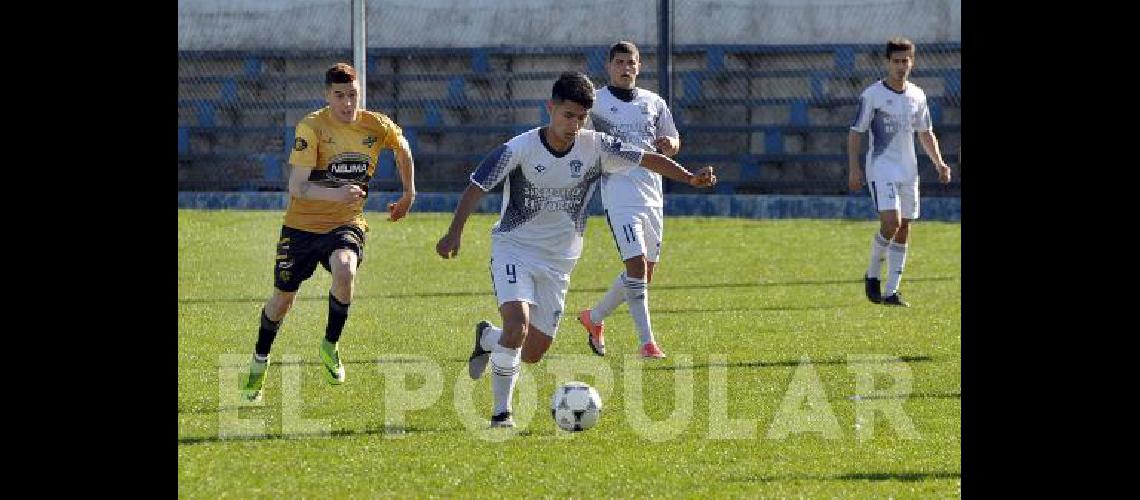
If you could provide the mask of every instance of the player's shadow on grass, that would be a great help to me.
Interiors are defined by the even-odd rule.
[[[791,281],[724,283],[651,285],[651,290],[688,290],[734,288],[760,288],[786,286],[844,285],[863,285],[862,277],[854,279],[828,280],[803,280]],[[361,300],[382,299],[435,298],[481,296],[492,294],[490,290],[479,288],[478,290],[375,294],[356,294],[353,298],[354,302]],[[241,303],[263,303],[266,299],[265,295],[255,297],[207,298],[195,298],[179,299],[178,304]],[[931,277],[907,277],[907,282],[950,281],[959,278],[951,276],[935,276]],[[599,287],[579,288],[575,287],[571,291],[578,292],[601,293],[608,291],[609,287]],[[328,301],[328,295],[317,296],[297,296],[295,300],[306,301]]]
[[[961,399],[961,392],[954,392],[952,393],[923,393],[901,394],[870,395],[858,396],[858,399],[863,400],[890,399],[912,399],[916,398],[927,399]],[[851,396],[847,399],[853,399]]]
[[[796,305],[774,306],[740,307],[704,308],[655,308],[651,311],[654,315],[677,314],[704,313],[722,313],[741,312],[764,311],[789,311],[812,310],[832,310],[850,306],[850,304],[818,304],[814,305]]]
[[[729,479],[732,482],[767,482],[790,481],[894,481],[915,482],[931,480],[961,479],[961,472],[937,471],[939,472],[887,472],[865,473],[853,473],[833,475],[797,475],[775,476],[747,476]]]
[[[391,364],[426,364],[431,360],[419,359],[381,358],[378,359],[342,359],[342,364],[349,365]],[[290,361],[279,361],[273,360],[272,366],[323,366],[323,362],[316,360]],[[229,368],[248,368],[248,363],[225,365]]]
[[[747,361],[728,363],[700,363],[689,365],[652,366],[647,363],[644,369],[651,370],[675,370],[706,369],[711,366],[722,366],[732,368],[792,367],[798,367],[802,362],[798,360],[774,361]],[[903,362],[925,362],[936,360],[929,356],[923,355],[919,356],[902,356],[897,359]],[[831,365],[848,364],[847,359],[832,359],[828,360],[812,360],[812,365]],[[448,358],[447,361],[454,363],[467,363],[468,358]],[[544,356],[544,359],[558,358],[564,355],[552,353]],[[856,360],[851,363],[865,363],[869,361]]]
[[[274,409],[280,406],[275,403],[272,404],[263,402],[258,404],[251,404],[247,406],[242,405],[236,406],[210,407],[212,406],[193,407],[179,407],[178,414],[196,414],[201,415],[216,414],[222,411],[234,411],[246,409]]]
[[[267,433],[263,435],[237,436],[223,438],[219,436],[191,436],[179,438],[179,445],[193,445],[209,443],[217,443],[243,441],[258,441],[281,440],[312,438],[330,438],[355,437],[373,435],[401,435],[442,432],[457,432],[462,429],[440,429],[411,426],[396,426],[387,428],[355,430],[351,429],[343,429],[326,432],[281,434],[283,433]]]
[[[675,370],[706,369],[712,366],[735,368],[796,367],[804,363],[799,359],[794,360],[766,361],[747,361],[724,363],[699,363],[688,365],[646,366],[647,370]],[[811,365],[846,365],[850,363],[867,363],[874,361],[860,360],[849,361],[845,358],[834,358],[832,359],[811,360]],[[917,356],[899,356],[899,360],[906,363],[934,361],[934,357],[923,355]]]

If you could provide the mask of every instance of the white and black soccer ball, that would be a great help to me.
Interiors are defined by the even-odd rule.
[[[597,391],[587,384],[577,381],[570,381],[556,388],[552,398],[551,409],[552,416],[558,426],[567,431],[580,431],[588,429],[597,424],[602,408],[602,401]]]

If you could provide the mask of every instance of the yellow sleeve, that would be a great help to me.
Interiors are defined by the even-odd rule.
[[[402,135],[402,129],[396,123],[386,116],[381,116],[379,121],[381,129],[383,130],[383,139],[382,146],[391,149],[395,149],[399,142],[399,139]]]
[[[289,159],[289,164],[301,167],[314,168],[317,163],[317,150],[318,138],[314,129],[304,121],[300,121],[295,128],[295,139]]]

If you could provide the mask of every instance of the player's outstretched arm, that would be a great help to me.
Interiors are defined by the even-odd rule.
[[[640,165],[671,179],[696,187],[703,188],[710,187],[716,184],[717,180],[712,166],[703,167],[696,175],[690,172],[672,159],[657,153],[647,152],[642,155]]]
[[[390,213],[389,221],[395,222],[407,215],[416,195],[414,176],[414,162],[411,154],[410,147],[405,138],[401,136],[398,140],[397,146],[394,150],[395,161],[403,187],[403,194],[398,201],[391,203],[387,206]]]
[[[921,144],[926,154],[930,157],[942,183],[948,183],[951,179],[950,167],[944,161],[941,154],[939,144],[932,130],[918,131],[918,136]]]
[[[288,186],[290,194],[294,197],[304,199],[344,202],[352,202],[364,197],[365,193],[361,187],[353,183],[335,188],[328,188],[316,185],[308,180],[312,170],[311,168],[292,165]]]
[[[457,207],[448,231],[438,242],[436,246],[437,254],[446,259],[458,256],[460,247],[461,237],[465,224],[469,216],[474,210],[485,193],[480,187],[471,182],[463,193]]]

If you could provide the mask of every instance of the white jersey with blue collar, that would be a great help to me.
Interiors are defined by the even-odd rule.
[[[563,153],[555,153],[546,142],[539,127],[513,138],[490,153],[470,177],[471,181],[486,192],[504,181],[501,215],[492,229],[492,244],[508,244],[518,252],[569,272],[581,253],[588,201],[592,195],[602,174],[623,172],[640,163],[642,151],[636,146],[609,135],[589,130],[580,130],[570,149]]]
[[[929,131],[932,126],[925,93],[915,84],[907,81],[903,91],[896,91],[881,80],[866,89],[860,96],[860,107],[851,129],[861,133],[870,130],[870,142],[866,159],[865,174],[867,182],[914,182],[917,178],[917,161],[914,136],[916,131]]]
[[[679,138],[670,110],[664,100],[653,92],[639,88],[633,88],[633,99],[627,102],[616,97],[608,86],[597,91],[595,104],[589,113],[592,129],[616,136],[624,141],[634,144],[645,151],[656,152],[653,142],[660,137]],[[636,165],[628,171],[602,176],[602,200],[607,209],[619,207],[663,207],[662,180],[660,175],[643,167]]]

